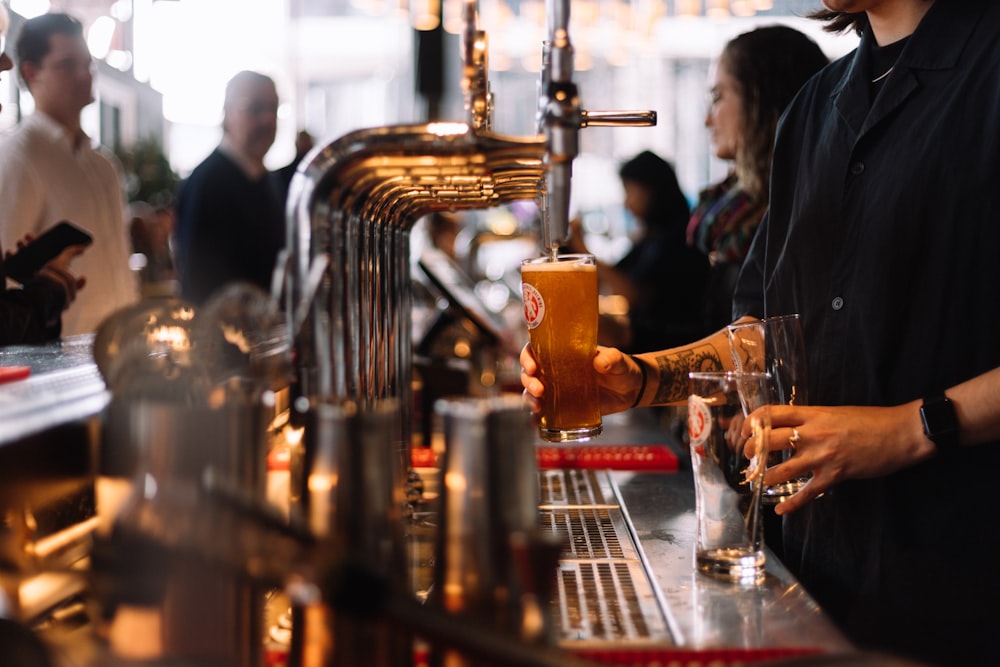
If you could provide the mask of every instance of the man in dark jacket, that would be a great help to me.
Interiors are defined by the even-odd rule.
[[[247,282],[268,289],[278,253],[284,244],[283,204],[276,178],[264,167],[264,158],[274,141],[277,121],[278,99],[274,80],[262,74],[245,70],[235,75],[227,85],[224,105],[223,136],[219,146],[200,164],[180,186],[177,207],[176,255],[182,296],[197,304],[204,302],[228,282]]]

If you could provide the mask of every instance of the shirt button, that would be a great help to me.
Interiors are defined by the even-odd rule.
[[[865,167],[863,162],[853,162],[850,167],[850,171],[852,175],[857,176],[864,172]]]
[[[831,305],[834,310],[838,311],[842,309],[844,305],[844,301],[843,298],[838,296],[833,299]]]

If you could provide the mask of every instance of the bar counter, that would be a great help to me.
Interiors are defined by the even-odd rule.
[[[661,423],[653,409],[606,416],[604,433],[593,441],[594,446],[665,445],[677,454],[678,464],[675,472],[643,472],[620,470],[608,472],[612,494],[617,498],[647,574],[655,582],[651,588],[664,615],[670,638],[659,650],[666,659],[699,651],[725,662],[815,654],[851,654],[855,649],[773,553],[768,550],[765,582],[752,587],[715,580],[694,572],[695,502],[689,455]],[[656,657],[656,645],[638,651]]]
[[[83,335],[44,345],[25,345],[0,347],[0,367],[27,367],[30,373],[26,379],[0,384],[0,445],[20,440],[62,424],[89,419],[98,415],[110,398],[92,355],[93,336]]]
[[[621,516],[614,520],[632,543],[624,548],[627,565],[650,581],[648,590],[625,591],[650,619],[648,636],[637,640],[578,636],[563,631],[560,646],[610,664],[733,664],[818,653],[855,654],[853,647],[774,555],[768,552],[767,575],[763,584],[748,587],[716,581],[694,573],[693,546],[695,533],[694,494],[689,458],[652,409],[605,417],[605,432],[593,441],[593,447],[649,445],[667,447],[678,457],[676,471],[590,470],[585,474],[601,487],[602,507],[616,508]],[[109,399],[90,354],[89,337],[49,346],[0,348],[0,363],[5,366],[26,365],[32,368],[31,378],[0,386],[0,461],[4,461],[2,479],[20,486],[45,477],[45,470],[13,470],[10,465],[45,466],[48,459],[58,468],[53,451],[64,452],[65,425],[85,425],[80,451],[94,451],[94,430]],[[570,555],[563,559],[560,568],[576,567],[584,560]],[[43,456],[24,456],[25,448],[49,453]],[[0,498],[10,505],[14,496],[3,492]],[[77,467],[70,476],[77,480],[82,471]],[[544,484],[545,476],[559,471],[539,471]],[[71,644],[81,641],[78,633]]]

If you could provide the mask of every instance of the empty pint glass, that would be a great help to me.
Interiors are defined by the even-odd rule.
[[[773,404],[807,405],[807,363],[803,331],[798,313],[771,317],[762,320],[729,326],[728,330],[732,360],[736,371],[767,372],[771,377],[771,399]],[[766,487],[764,491],[764,504],[775,505],[798,491],[810,479],[811,473],[802,477]],[[769,456],[769,466],[780,464],[794,453],[794,449],[775,449]]]
[[[761,373],[717,372],[691,372],[689,376],[688,422],[696,504],[696,541],[695,554],[696,570],[709,576],[730,581],[752,584],[763,580],[765,561],[763,534],[761,477],[764,471],[770,436],[769,412],[765,409],[757,413],[753,411],[769,403],[769,375]],[[740,434],[747,418],[753,418],[751,426],[752,442],[747,442]]]
[[[545,387],[540,418],[540,434],[543,440],[556,442],[586,439],[601,433],[602,426],[597,379],[593,364],[597,343],[598,309],[598,282],[594,256],[586,254],[569,254],[555,257],[540,257],[522,261],[521,269],[523,302],[530,342],[539,366],[539,376]]]

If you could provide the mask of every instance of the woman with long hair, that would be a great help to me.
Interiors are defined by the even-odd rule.
[[[766,208],[773,143],[779,117],[805,81],[827,64],[828,60],[816,43],[806,35],[790,27],[776,25],[763,27],[741,34],[727,43],[717,61],[705,124],[710,130],[715,156],[732,162],[731,171],[723,181],[712,185],[702,191],[687,228],[687,241],[708,256],[711,267],[706,302],[706,330],[712,331],[731,322],[732,296],[738,272]]]

